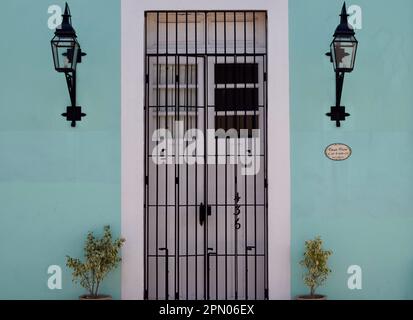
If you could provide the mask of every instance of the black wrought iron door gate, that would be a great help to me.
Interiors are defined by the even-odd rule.
[[[268,299],[268,261],[267,128],[267,16],[265,11],[149,11],[145,13],[145,129],[144,262],[144,299]]]

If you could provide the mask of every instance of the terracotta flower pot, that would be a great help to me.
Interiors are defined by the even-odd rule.
[[[313,301],[322,300],[327,300],[327,296],[323,295],[319,295],[317,294],[313,296],[309,295],[301,295],[296,297],[296,300],[315,300]]]
[[[109,295],[99,295],[95,297],[87,294],[86,294],[79,297],[79,300],[112,300],[112,297]]]

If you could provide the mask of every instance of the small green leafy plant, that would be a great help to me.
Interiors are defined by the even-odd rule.
[[[332,250],[323,250],[323,240],[318,236],[314,239],[305,241],[305,248],[304,257],[302,261],[300,261],[300,265],[304,266],[307,270],[303,277],[304,283],[309,287],[310,291],[310,297],[316,297],[315,293],[316,289],[324,283],[331,271],[328,267],[327,263],[329,258],[332,254]]]
[[[85,262],[83,262],[79,259],[66,256],[67,260],[66,265],[73,270],[72,274],[73,278],[73,282],[78,283],[87,290],[89,294],[88,297],[95,298],[99,296],[99,287],[102,281],[109,272],[117,267],[121,259],[119,255],[120,250],[125,240],[122,238],[112,241],[112,234],[109,226],[104,226],[104,235],[100,238],[95,237],[92,232],[88,233],[84,248],[85,256]]]

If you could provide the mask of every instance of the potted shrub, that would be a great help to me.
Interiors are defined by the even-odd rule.
[[[316,289],[323,284],[326,280],[331,271],[328,267],[327,263],[332,251],[323,249],[323,241],[319,236],[314,239],[305,241],[305,250],[303,260],[299,263],[307,269],[307,271],[303,277],[304,282],[309,289],[310,289],[310,293],[307,295],[302,295],[297,297],[298,300],[326,300],[326,296],[318,294],[316,294]]]
[[[109,226],[104,226],[104,234],[102,238],[96,238],[91,231],[88,233],[84,248],[85,256],[85,262],[83,262],[79,259],[68,256],[66,265],[73,270],[72,274],[74,282],[78,283],[88,291],[88,293],[79,297],[82,300],[112,300],[111,296],[99,294],[99,288],[102,281],[109,272],[117,267],[121,259],[119,255],[121,247],[125,241],[123,238],[112,240],[112,234]]]

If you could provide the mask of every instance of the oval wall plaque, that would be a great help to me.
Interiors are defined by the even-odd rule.
[[[351,156],[352,152],[351,148],[348,145],[339,143],[335,143],[326,147],[325,151],[325,155],[331,160],[336,161],[343,161],[347,159]]]

